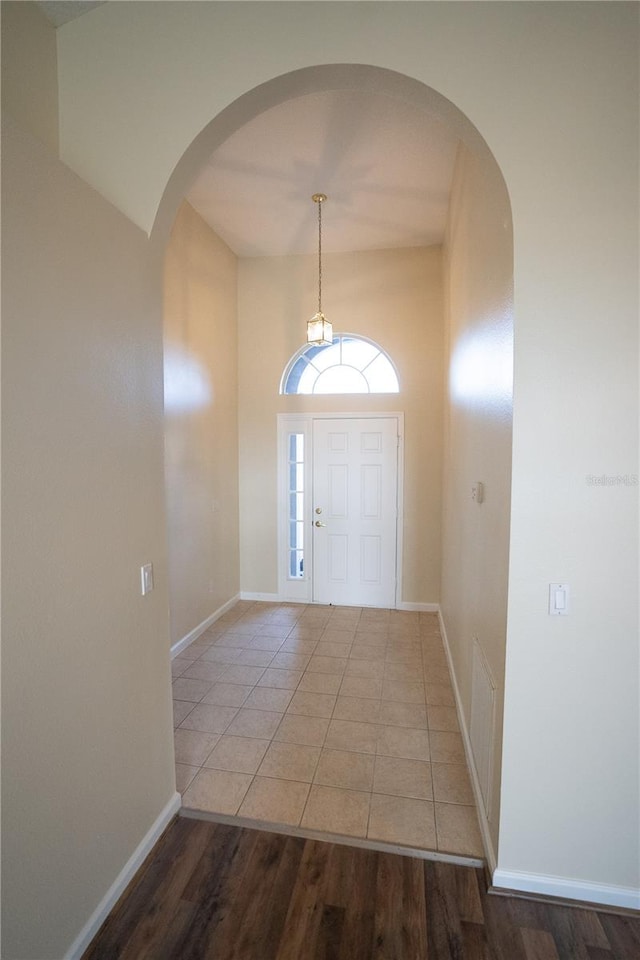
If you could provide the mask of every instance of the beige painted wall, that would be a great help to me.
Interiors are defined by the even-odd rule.
[[[243,259],[239,266],[239,332],[240,349],[239,384],[241,579],[243,592],[274,593],[278,590],[277,555],[276,419],[278,413],[318,412],[405,411],[404,568],[403,600],[409,602],[437,602],[439,598],[440,562],[442,361],[443,337],[441,250],[437,247],[323,255],[323,308],[334,324],[334,331],[364,334],[386,350],[398,369],[401,394],[327,397],[279,396],[280,379],[288,361],[304,342],[307,321],[317,307],[317,258],[313,256]],[[269,338],[262,335],[265,328],[271,331]]]
[[[2,693],[3,957],[54,960],[62,957],[135,849],[174,794],[162,464],[161,271],[143,234],[13,122],[3,127],[3,299],[3,545],[3,688]],[[155,591],[143,598],[140,592],[140,565],[154,562]]]
[[[56,34],[54,28],[34,2],[2,2],[0,6],[1,29],[2,83],[2,109],[18,119],[25,129],[43,141],[54,153],[58,153],[58,88]]]
[[[471,725],[473,641],[476,637],[487,661],[496,690],[496,718],[492,748],[493,768],[490,811],[490,832],[494,853],[498,847],[504,671],[506,632],[511,470],[513,348],[513,282],[511,213],[504,183],[495,162],[460,147],[454,176],[445,249],[447,318],[447,406],[445,416],[442,612],[468,730]],[[484,484],[484,500],[480,505],[471,499],[471,486],[476,480]]]
[[[490,146],[504,175],[513,209],[516,318],[513,474],[499,865],[507,885],[566,878],[565,894],[615,896],[638,887],[638,488],[587,484],[587,476],[630,476],[638,472],[638,178],[638,5],[626,3],[487,3],[385,4],[338,4],[112,3],[58,30],[61,148],[65,161],[148,232],[160,207],[162,222],[171,223],[197,159],[234,128],[229,106],[257,87],[295,70],[288,96],[314,82],[316,64],[370,65],[392,72],[367,74],[367,83],[440,105],[465,137],[475,124]],[[83,922],[98,888],[105,889],[113,860],[135,847],[138,818],[118,816],[105,852],[84,842],[85,805],[79,804],[82,843],[63,835],[53,860],[79,871],[78,894],[67,903],[42,901],[41,928],[67,931]],[[47,840],[33,797],[23,811],[35,841],[24,844],[24,857],[49,872]],[[564,579],[573,587],[572,616],[552,619],[546,613],[548,582]],[[119,684],[107,684],[118,702],[140,672],[107,662],[108,677],[121,667]],[[148,743],[127,749],[125,765],[136,763],[130,798],[139,810],[139,765]],[[74,757],[55,746],[48,757],[75,786]],[[103,274],[93,236],[81,244],[88,270]],[[95,731],[110,760],[115,739],[110,722]],[[160,419],[160,400],[149,413],[143,402],[135,407],[141,419],[154,425]],[[24,773],[37,794],[39,748]],[[271,105],[272,84],[252,98],[252,109]],[[86,713],[81,710],[66,732],[79,741]],[[129,546],[111,552],[124,570],[131,562]],[[67,587],[55,592],[57,615],[72,595]],[[29,412],[27,383],[16,387],[20,408]],[[70,214],[61,206],[54,221],[58,233]],[[8,659],[19,689],[24,673]],[[83,405],[91,390],[88,383],[79,394]],[[162,784],[155,792],[156,804],[165,798]],[[156,702],[144,686],[143,701]],[[66,436],[58,423],[53,436]]]
[[[185,201],[179,211],[166,253],[164,291],[165,407],[165,466],[169,560],[169,583],[171,642],[177,643],[239,592],[238,518],[237,357],[237,258]]]

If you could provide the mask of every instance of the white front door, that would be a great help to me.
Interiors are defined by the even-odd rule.
[[[398,421],[395,417],[357,419],[318,419],[313,421],[313,602],[357,606],[396,607],[396,549],[398,498]]]

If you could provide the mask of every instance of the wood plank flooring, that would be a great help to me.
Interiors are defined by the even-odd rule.
[[[418,859],[187,818],[177,818],[167,830],[84,955],[83,960],[638,960],[640,956],[640,920],[633,917],[487,894],[484,870]]]

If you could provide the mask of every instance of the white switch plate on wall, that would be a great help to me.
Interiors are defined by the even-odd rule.
[[[549,614],[556,616],[565,616],[569,615],[569,585],[566,583],[549,583]]]
[[[151,563],[141,566],[141,594],[144,596],[153,590],[154,585],[153,580],[153,565]]]

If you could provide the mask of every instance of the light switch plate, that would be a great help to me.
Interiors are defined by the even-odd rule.
[[[153,578],[153,565],[151,563],[141,566],[141,594],[144,596],[153,590],[154,585]]]
[[[568,616],[570,604],[569,584],[565,583],[549,583],[549,615],[558,616]]]

